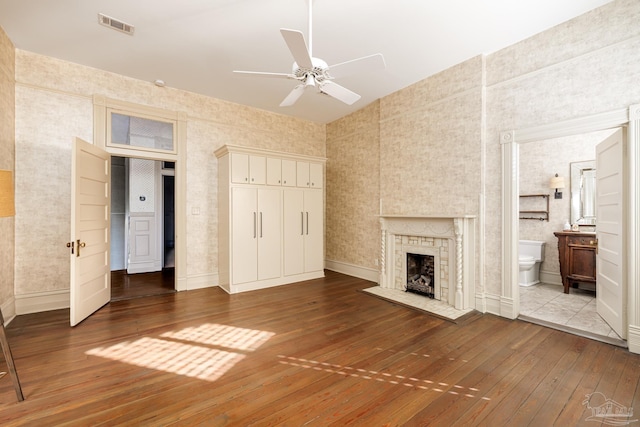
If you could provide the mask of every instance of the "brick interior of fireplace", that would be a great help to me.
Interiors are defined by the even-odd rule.
[[[435,257],[430,255],[426,255],[407,253],[407,258],[406,262],[407,268],[407,282],[406,291],[422,295],[432,299],[435,297],[434,292],[435,279],[434,274],[434,263]]]

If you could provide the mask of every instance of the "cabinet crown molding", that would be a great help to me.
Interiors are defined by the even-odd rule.
[[[255,155],[260,155],[284,159],[299,160],[314,162],[326,163],[327,158],[300,154],[288,153],[265,149],[232,145],[227,144],[213,151],[217,158],[220,158],[230,153],[239,153]]]

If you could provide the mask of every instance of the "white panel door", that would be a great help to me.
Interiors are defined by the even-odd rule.
[[[231,248],[232,260],[232,284],[238,284],[245,283],[257,280],[257,265],[258,213],[256,208],[257,204],[257,190],[252,188],[232,188],[232,234]]]
[[[304,248],[305,258],[304,262],[305,266],[305,272],[309,272],[323,270],[324,266],[323,243],[323,195],[321,190],[306,190],[304,193],[304,205],[305,221],[306,225],[304,238],[305,238]]]
[[[284,263],[284,275],[289,275],[300,274],[304,272],[304,234],[305,230],[304,201],[304,190],[285,190],[283,195],[284,199],[283,205],[284,239],[283,243]]]
[[[70,325],[75,326],[109,301],[111,296],[110,247],[110,175],[111,171],[110,156],[106,151],[76,137],[72,154],[71,231],[70,294]]]
[[[258,280],[270,279],[280,277],[281,273],[281,242],[282,238],[281,227],[281,191],[278,189],[260,189],[258,192],[258,203],[257,207],[258,215]]]
[[[133,274],[157,271],[161,270],[156,249],[156,244],[157,234],[155,213],[131,213],[129,220],[129,232],[128,236],[129,242],[129,250],[127,266],[127,274]]]
[[[623,131],[621,129],[596,146],[596,203],[597,207],[596,230],[598,249],[596,261],[597,280],[596,285],[596,306],[598,314],[604,319],[619,336],[626,338],[625,300],[626,296],[623,275],[623,181]]]

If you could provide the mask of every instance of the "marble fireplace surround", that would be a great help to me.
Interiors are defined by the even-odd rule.
[[[399,289],[406,285],[406,253],[432,253],[438,250],[441,290],[440,300],[459,310],[472,309],[475,297],[475,216],[395,216],[380,216],[381,229],[380,288]]]

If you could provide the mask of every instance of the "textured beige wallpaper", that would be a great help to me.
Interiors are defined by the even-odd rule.
[[[379,185],[379,103],[375,102],[359,111],[327,126],[326,200],[326,259],[376,269],[375,260],[379,257],[380,229],[378,213]]]
[[[0,27],[0,169],[7,170],[14,170],[15,151],[14,136],[14,127],[15,117],[14,106],[15,102],[14,81],[15,70],[14,65],[14,47]],[[14,295],[14,218],[0,218],[0,307]]]
[[[100,95],[115,99],[187,113],[187,129],[187,277],[217,273],[217,163],[213,151],[224,144],[243,145],[317,156],[325,156],[325,126],[166,87],[159,88],[149,83],[19,50],[16,54],[16,147],[18,195],[17,199],[16,238],[16,295],[68,289],[69,260],[65,244],[69,237],[71,141],[75,135],[91,141],[93,129],[93,95]],[[191,215],[193,206],[199,208],[201,215]]]

